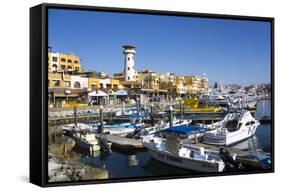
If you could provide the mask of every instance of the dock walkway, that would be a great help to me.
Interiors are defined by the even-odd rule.
[[[144,147],[140,139],[132,139],[115,135],[106,135],[108,140],[108,141],[112,142],[112,146],[118,149],[126,151],[133,150],[140,150],[144,149]]]

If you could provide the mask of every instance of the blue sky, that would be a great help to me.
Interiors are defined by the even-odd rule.
[[[98,12],[71,10],[49,9],[49,44],[52,48],[52,51],[59,52],[68,53],[72,52],[81,58],[81,64],[87,70],[94,70],[106,72],[110,74],[123,71],[123,66],[124,58],[122,52],[122,46],[125,44],[131,44],[136,46],[136,70],[149,69],[158,73],[173,72],[179,75],[195,75],[202,76],[205,72],[210,81],[214,82],[252,84],[266,83],[270,82],[270,23],[264,22],[232,20],[195,18],[189,17],[161,16],[137,14]]]

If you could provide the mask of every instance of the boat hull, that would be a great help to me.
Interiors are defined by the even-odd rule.
[[[214,163],[196,160],[182,157],[175,155],[171,153],[160,151],[147,147],[148,151],[150,154],[152,158],[163,163],[174,166],[179,168],[183,168],[189,170],[203,172],[222,172],[224,168],[224,166],[217,163]]]
[[[248,129],[244,129],[241,131],[225,134],[208,134],[208,133],[203,136],[203,140],[205,144],[218,145],[227,146],[234,145],[242,141],[246,140],[254,135],[257,128],[257,126],[253,126]]]

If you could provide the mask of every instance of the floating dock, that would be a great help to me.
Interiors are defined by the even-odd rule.
[[[140,150],[144,150],[145,148],[142,143],[140,139],[132,139],[115,135],[106,135],[107,139],[112,143],[112,147],[116,148],[117,149],[125,151]]]

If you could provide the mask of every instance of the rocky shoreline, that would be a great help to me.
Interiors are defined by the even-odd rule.
[[[68,146],[60,144],[51,144],[50,146],[49,144],[48,163],[48,181],[51,182],[58,182],[73,181],[88,180],[105,179],[109,178],[109,176],[107,170],[90,165],[82,164],[80,161],[80,155],[77,153],[74,154],[72,150],[71,144],[68,144]],[[65,153],[69,153],[66,156]],[[66,151],[66,147],[68,148]],[[73,157],[68,157],[71,156]]]
[[[108,174],[106,170],[90,167],[80,164],[72,164],[67,161],[60,160],[55,158],[50,155],[49,156],[48,163],[49,167],[48,172],[48,181],[51,182],[57,182],[74,181],[87,180],[104,179],[108,178]]]

